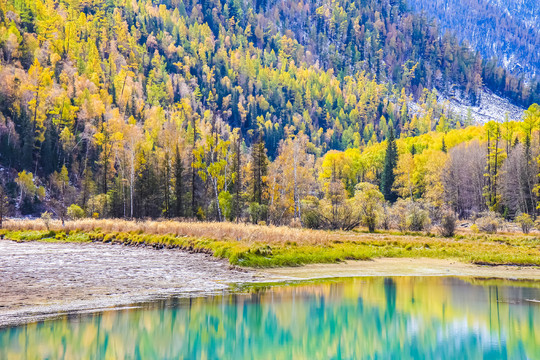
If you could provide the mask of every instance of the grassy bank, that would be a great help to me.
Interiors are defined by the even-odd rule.
[[[217,257],[228,259],[231,264],[250,267],[266,267],[295,266],[314,263],[333,263],[345,260],[364,260],[381,257],[434,258],[446,258],[477,264],[500,265],[504,264],[540,266],[540,239],[533,236],[462,234],[452,238],[441,238],[433,235],[419,234],[344,232],[335,232],[279,227],[224,223],[195,223],[168,221],[156,222],[137,222],[118,220],[87,220],[67,222],[64,227],[58,222],[52,222],[47,230],[43,221],[9,221],[0,233],[1,238],[21,241],[99,242],[174,248],[210,253]]]

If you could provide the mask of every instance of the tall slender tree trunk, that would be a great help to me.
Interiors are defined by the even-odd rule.
[[[175,156],[175,185],[176,207],[176,217],[182,217],[184,214],[183,196],[184,191],[183,176],[183,165],[178,146],[177,145]]]
[[[495,155],[494,167],[493,188],[493,204],[491,205],[495,205],[497,201],[497,187],[498,167],[498,159],[499,143],[499,139],[500,131],[498,131],[496,135],[497,135],[495,141],[495,152],[494,157]]]
[[[239,212],[241,211],[240,196],[241,185],[242,181],[241,174],[241,165],[240,142],[240,136],[239,136],[237,141],[236,148],[236,164],[237,168],[236,171],[237,173],[235,189],[235,210],[234,208],[235,213],[236,223],[238,223],[239,219]]]
[[[195,162],[195,157],[196,135],[196,127],[195,120],[193,117],[192,121],[193,133],[193,144],[191,158],[192,179],[191,184],[191,208],[192,216],[196,216],[197,212],[196,207],[196,193],[195,195],[196,187],[196,174],[195,169],[193,165]]]
[[[491,170],[491,157],[490,146],[491,148],[490,139],[490,132],[488,129],[487,138],[487,172],[488,176],[487,177],[487,192],[488,190],[487,198],[489,206],[491,206],[492,202],[492,190],[491,183],[492,185],[491,179],[492,175]]]

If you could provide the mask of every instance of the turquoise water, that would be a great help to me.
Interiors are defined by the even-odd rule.
[[[507,282],[435,277],[408,277],[344,279],[248,289],[238,293],[207,298],[179,299],[146,304],[141,307],[93,314],[69,316],[43,322],[0,330],[0,359],[239,359],[355,359],[362,358],[385,359],[428,358],[540,359],[540,302],[540,283]]]

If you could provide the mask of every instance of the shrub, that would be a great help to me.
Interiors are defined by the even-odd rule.
[[[307,228],[313,229],[317,229],[320,228],[320,215],[317,209],[310,209],[308,210],[304,210],[302,214],[302,221],[303,225]]]
[[[111,202],[110,196],[106,194],[100,194],[92,197],[88,200],[87,207],[88,211],[93,214],[96,213],[100,216],[105,216],[109,213],[108,208],[110,206]]]
[[[390,213],[392,218],[398,229],[402,232],[408,231],[408,211],[409,201],[399,199],[393,206]]]
[[[309,196],[305,198],[307,199],[302,200],[302,212],[301,216],[302,224],[305,228],[316,229],[320,228],[321,224],[320,214],[318,209],[319,205],[319,199],[313,196]]]
[[[479,229],[477,225],[475,224],[473,224],[470,228],[473,233],[478,233],[479,231]]]
[[[534,222],[530,215],[526,213],[522,213],[515,218],[515,222],[519,224],[521,226],[523,233],[528,234],[534,226]]]
[[[440,224],[438,228],[440,234],[444,237],[453,237],[455,234],[457,222],[457,218],[453,211],[448,211],[443,213]]]
[[[204,221],[206,219],[206,215],[202,207],[199,207],[197,211],[196,216],[199,221]]]
[[[81,219],[85,217],[85,211],[79,206],[75,204],[73,204],[69,206],[67,210],[67,214],[69,218],[74,220]]]
[[[52,219],[52,215],[50,212],[46,211],[41,214],[41,219],[43,222],[48,232],[49,230],[50,232],[50,224]]]
[[[321,228],[325,229],[334,230],[340,229],[345,231],[354,229],[361,224],[362,218],[358,207],[354,198],[348,199],[342,202],[333,203],[331,199],[323,198],[325,199],[320,200],[318,210],[321,223]]]
[[[233,219],[233,196],[227,191],[221,191],[218,196],[219,200],[219,205],[223,214],[224,218],[225,218],[230,221],[234,220]]]
[[[360,211],[360,217],[363,224],[368,228],[369,232],[374,232],[378,221],[378,217],[384,200],[383,194],[379,191],[378,187],[372,184],[363,182],[365,183],[360,183],[355,186],[355,196],[354,198],[355,202],[354,206]]]
[[[392,213],[394,220],[400,231],[404,232],[408,230],[413,231],[422,231],[428,229],[431,223],[431,220],[429,216],[429,212],[424,208],[422,203],[413,201],[408,199],[409,200],[398,200],[392,209]]]
[[[407,221],[409,230],[414,231],[422,231],[427,229],[431,223],[428,211],[422,208],[419,204],[414,203],[409,207],[408,223]]]
[[[290,220],[289,227],[294,228],[301,228],[302,226],[300,219],[296,218],[294,218]]]
[[[267,217],[268,210],[268,206],[264,204],[259,204],[256,202],[252,202],[249,204],[248,211],[249,215],[253,224],[258,224],[262,221],[265,221]]]
[[[486,232],[491,234],[496,233],[501,226],[501,219],[497,213],[491,211],[482,214],[476,221],[476,225],[478,226],[479,231]]]
[[[359,226],[362,221],[361,212],[356,198],[348,198],[348,194],[343,183],[338,180],[328,184],[324,198],[318,201],[317,209],[321,228],[332,230],[351,230]]]
[[[390,209],[388,205],[388,203],[384,202],[379,211],[378,217],[381,228],[385,230],[389,230],[391,226],[392,220]]]

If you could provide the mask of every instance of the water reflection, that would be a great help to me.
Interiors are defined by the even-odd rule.
[[[405,358],[539,358],[540,332],[534,328],[540,324],[540,304],[527,300],[540,299],[540,284],[503,283],[442,278],[396,277],[392,278],[357,278],[289,286],[279,286],[255,290],[247,295],[232,294],[207,298],[173,300],[147,305],[143,308],[107,312],[99,314],[73,316],[35,324],[0,330],[0,359],[54,359],[119,358],[142,359],[165,358],[206,359],[281,359]]]

